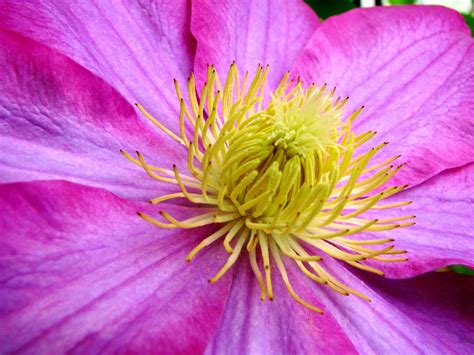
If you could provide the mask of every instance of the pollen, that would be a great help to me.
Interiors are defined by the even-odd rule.
[[[274,299],[272,280],[279,274],[289,293],[297,302],[319,314],[323,311],[297,295],[291,283],[287,270],[289,263],[295,263],[302,275],[343,295],[351,294],[369,301],[368,297],[344,284],[328,271],[322,258],[333,258],[360,269],[383,276],[383,271],[366,264],[367,259],[378,262],[406,262],[405,251],[394,249],[393,240],[385,237],[368,239],[366,232],[374,233],[414,225],[413,216],[374,218],[387,209],[396,209],[412,202],[382,203],[385,199],[403,190],[408,186],[390,186],[389,181],[403,166],[394,164],[399,156],[375,163],[373,158],[387,143],[369,145],[376,132],[372,131],[356,134],[351,127],[364,108],[346,114],[345,105],[349,98],[336,98],[335,90],[329,90],[327,86],[305,85],[299,80],[290,80],[290,73],[286,74],[273,92],[269,93],[266,82],[269,67],[258,66],[254,76],[241,75],[233,62],[224,81],[220,80],[214,67],[208,65],[206,81],[198,91],[194,75],[190,75],[185,96],[178,82],[174,82],[180,111],[177,127],[166,127],[140,105],[136,105],[143,115],[187,151],[186,170],[180,172],[177,167],[158,167],[150,165],[139,151],[134,155],[121,151],[127,159],[144,169],[151,178],[176,186],[176,192],[154,198],[150,202],[155,205],[165,201],[184,199],[201,207],[203,212],[184,220],[179,220],[164,210],[159,210],[159,219],[139,212],[139,216],[160,228],[196,228],[207,225],[215,225],[215,231],[206,237],[188,253],[187,262],[193,260],[201,250],[215,243],[221,243],[229,255],[209,282],[218,282],[239,258],[247,257],[261,291],[261,300]]]

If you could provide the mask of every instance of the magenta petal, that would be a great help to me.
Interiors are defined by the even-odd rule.
[[[201,352],[209,341],[220,319],[230,285],[231,277],[226,277],[211,286],[206,279],[222,265],[222,247],[210,248],[201,254],[190,264],[186,263],[185,256],[208,231],[204,229],[189,231],[157,229],[137,216],[135,212],[153,210],[146,204],[131,203],[102,190],[60,181],[0,185],[0,236],[0,353],[30,352],[39,353],[151,353],[190,353]]]
[[[474,185],[474,163],[463,167],[449,170],[444,172],[416,187],[394,196],[387,202],[408,201],[413,201],[413,203],[403,208],[403,212],[397,211],[391,211],[391,216],[416,215],[416,225],[371,235],[368,234],[368,238],[392,238],[396,240],[395,245],[397,249],[407,250],[408,262],[396,263],[370,263],[371,265],[384,271],[387,277],[394,278],[404,278],[413,276],[449,265],[458,264],[474,267],[474,211],[473,207]]]
[[[361,272],[354,274],[333,261],[326,264],[329,270],[341,281],[372,299],[371,303],[354,296],[343,296],[325,287],[313,286],[313,290],[338,322],[360,354],[419,354],[472,354],[474,335],[474,309],[472,301],[474,297],[474,279],[452,273],[432,273],[405,280],[391,280],[367,273]]]
[[[197,40],[195,67],[197,78],[202,82],[206,75],[206,64],[215,64],[218,74],[225,79],[231,62],[235,60],[242,74],[246,71],[254,73],[259,63],[263,65],[270,64],[270,70],[268,80],[271,88],[275,85],[290,68],[295,58],[306,44],[315,28],[319,25],[318,18],[310,8],[302,2],[294,0],[262,1],[250,1],[220,0],[216,1],[193,1],[191,28],[193,34]]]
[[[35,0],[24,2],[6,0],[0,3],[0,26],[34,39],[59,51],[68,56],[100,77],[117,89],[131,103],[139,102],[163,121],[174,122],[179,109],[173,84],[173,77],[184,83],[191,70],[194,58],[195,42],[189,30],[190,14],[190,1],[109,1],[85,1],[69,2],[61,0],[45,1]]]
[[[156,197],[157,183],[146,174],[142,168],[134,165],[119,153],[122,148],[135,156],[135,150],[140,150],[152,164],[158,157],[162,166],[168,168],[187,160],[185,150],[176,149],[177,144],[162,133],[154,134],[158,129],[140,122],[131,106],[112,88],[102,80],[59,53],[33,41],[7,31],[0,31],[0,69],[2,73],[0,105],[0,151],[0,182],[11,182],[44,179],[63,179],[105,188],[122,196],[130,198],[148,199]]]
[[[336,86],[339,95],[350,96],[348,107],[349,112],[365,104],[365,110],[355,123],[356,131],[361,132],[369,130],[378,131],[372,143],[391,142],[380,154],[381,159],[399,155],[408,163],[407,168],[402,170],[395,179],[404,184],[417,184],[445,169],[460,166],[472,161],[474,154],[474,128],[472,118],[474,114],[474,41],[462,17],[456,12],[442,7],[408,6],[404,7],[380,7],[356,10],[328,19],[316,31],[294,66],[295,71],[307,82],[328,83],[330,87]]]
[[[274,274],[273,281],[275,297],[274,301],[261,302],[258,284],[246,258],[235,267],[233,284],[223,317],[218,330],[212,342],[207,349],[207,353],[218,354],[226,353],[233,354],[262,354],[270,352],[274,354],[308,354],[322,352],[329,354],[352,354],[356,352],[351,342],[329,312],[322,316],[298,304],[288,293],[276,269],[271,270]],[[303,275],[297,271],[289,275],[294,279],[293,284],[301,296],[307,299],[313,300],[319,296],[301,282]],[[317,306],[326,308],[315,302]]]

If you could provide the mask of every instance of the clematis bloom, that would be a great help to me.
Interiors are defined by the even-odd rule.
[[[351,11],[321,23],[305,4],[294,1],[245,2],[218,1],[111,4],[82,1],[72,7],[60,1],[19,3],[4,0],[0,5],[2,90],[1,189],[2,210],[0,343],[4,352],[259,352],[315,352],[449,351],[469,352],[472,321],[466,309],[473,285],[457,275],[418,275],[453,263],[473,266],[472,225],[473,90],[474,54],[468,28],[457,13],[440,7],[401,7]],[[286,162],[299,155],[313,159],[298,165],[302,183],[294,198],[274,194],[292,186],[284,176]],[[302,244],[309,254],[284,236],[300,237],[310,223],[316,235],[336,234],[334,241]],[[265,151],[268,136],[277,153],[261,156],[269,162],[256,167],[261,180],[250,181],[244,166]],[[369,214],[359,229],[354,221],[340,233],[331,223],[340,219],[352,221],[343,199],[347,198],[356,212]],[[353,168],[338,181],[334,176],[344,163],[343,153],[352,149],[344,135],[363,150],[347,163]],[[373,240],[390,242],[407,256],[388,263],[378,254],[390,254],[393,248],[370,247]],[[385,193],[384,223],[379,223],[378,210],[363,209],[382,196],[386,183],[400,187]],[[230,254],[217,242],[202,247],[189,265],[185,261],[192,249],[218,232]],[[223,150],[210,150],[229,121],[232,136],[222,141]],[[320,283],[310,279],[302,270],[312,263],[318,267]],[[238,109],[257,126],[232,122]],[[162,182],[155,182],[118,152],[124,155]],[[393,281],[355,269],[378,270]],[[250,140],[263,136],[254,153]],[[365,171],[364,156],[377,168]],[[324,83],[344,99],[337,102]],[[406,166],[390,168],[393,157]],[[404,216],[416,216],[416,224],[405,222]],[[239,162],[228,175],[219,172]],[[341,240],[345,229],[356,232]],[[160,208],[145,202],[154,197]],[[235,194],[223,192],[225,186],[234,188]],[[187,85],[189,95],[183,95],[180,86]],[[245,71],[253,81],[245,85]],[[273,303],[258,300],[273,296]],[[261,190],[251,192],[251,182]],[[264,265],[265,283],[259,270]]]

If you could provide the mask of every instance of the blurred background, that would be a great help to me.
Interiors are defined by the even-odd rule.
[[[350,10],[359,7],[386,6],[393,6],[413,4],[420,5],[442,5],[454,9],[462,14],[471,30],[471,34],[474,38],[474,0],[376,0],[318,0],[305,0],[305,2],[311,6],[323,21],[327,18]],[[438,270],[441,272],[454,272],[469,275],[474,275],[474,270],[468,268],[461,265],[455,265]]]
[[[446,6],[454,9],[460,12],[464,17],[471,30],[471,33],[474,37],[474,11],[473,0],[356,0],[305,0],[316,12],[321,19],[325,19],[331,16],[342,13],[357,7],[386,6],[392,6],[408,4],[429,5],[433,5],[433,4]]]

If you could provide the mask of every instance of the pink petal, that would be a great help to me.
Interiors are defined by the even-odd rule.
[[[282,77],[290,68],[295,58],[307,43],[313,31],[319,24],[318,18],[310,8],[302,2],[294,0],[288,1],[281,0],[275,1],[248,1],[221,0],[217,1],[193,1],[191,28],[193,34],[198,41],[195,63],[195,69],[198,80],[202,82],[205,78],[207,64],[214,64],[220,77],[225,80],[230,64],[235,60],[242,74],[248,70],[250,74],[254,73],[259,63],[263,65],[270,64],[270,70],[268,80],[270,87],[274,87]]]
[[[386,141],[392,143],[379,154],[381,159],[401,154],[408,165],[395,179],[405,184],[417,184],[445,169],[464,165],[474,158],[474,128],[472,118],[474,114],[474,102],[472,93],[474,89],[474,40],[470,36],[470,32],[463,19],[457,12],[441,7],[409,7],[380,7],[356,10],[328,19],[316,31],[294,66],[295,72],[308,82],[328,83],[330,87],[337,86],[338,95],[350,96],[347,110],[351,111],[363,105],[367,106],[355,125],[357,132],[373,130],[378,132],[373,145]]]
[[[234,279],[224,315],[214,338],[207,349],[207,353],[256,354],[270,353],[279,354],[310,354],[322,350],[329,354],[352,354],[356,352],[351,342],[331,314],[327,313],[322,316],[298,304],[294,299],[290,297],[276,269],[272,269],[275,301],[260,301],[260,290],[246,257],[236,267],[234,273]],[[313,301],[318,298],[318,294],[314,293],[312,289],[301,283],[302,274],[297,271],[289,275],[296,280],[295,286],[304,286],[296,290],[300,296]],[[320,306],[319,301],[314,304]]]
[[[156,191],[165,187],[149,177],[141,167],[137,167],[122,156],[119,150],[123,149],[134,155],[136,149],[140,150],[151,163],[158,158],[163,167],[171,168],[173,163],[186,164],[186,152],[175,148],[179,145],[161,133],[153,134],[157,129],[140,121],[131,106],[112,88],[102,80],[61,54],[35,42],[8,31],[0,31],[0,69],[2,73],[0,105],[0,115],[2,122],[0,126],[0,181],[7,182],[47,179],[64,179],[89,185],[103,187],[120,195],[131,198],[148,199],[155,197]]]
[[[394,278],[404,278],[413,276],[449,265],[458,264],[474,267],[474,211],[473,207],[474,199],[474,163],[464,167],[448,170],[413,188],[392,197],[387,203],[402,201],[413,201],[413,203],[403,208],[403,212],[393,211],[387,217],[398,215],[416,215],[416,225],[371,235],[367,234],[367,238],[394,238],[396,248],[408,251],[407,255],[408,261],[400,263],[377,263],[372,265],[384,271],[387,277]]]
[[[344,283],[371,298],[370,303],[355,296],[344,296],[324,286],[309,281],[297,268],[293,261],[284,260],[293,286],[301,297],[324,310],[324,315],[319,315],[302,307],[288,293],[276,272],[273,277],[275,301],[258,301],[259,293],[258,287],[246,260],[242,260],[235,272],[231,291],[219,329],[207,350],[208,353],[267,353],[269,348],[276,354],[297,353],[317,353],[321,350],[330,354],[360,353],[365,354],[398,353],[470,353],[472,337],[474,337],[472,315],[474,311],[471,300],[474,295],[473,281],[456,274],[429,274],[406,280],[389,280],[367,273],[353,273],[328,257],[322,262],[328,272]]]
[[[363,354],[384,354],[389,353],[412,354],[418,353],[435,354],[465,354],[472,353],[472,342],[474,338],[473,306],[472,301],[474,294],[474,279],[452,273],[432,273],[405,280],[391,280],[363,272],[352,273],[333,261],[325,260],[328,270],[341,281],[372,299],[371,303],[354,296],[343,296],[325,287],[313,285],[312,290],[326,306],[328,310],[339,323],[358,351]]]
[[[206,279],[222,265],[222,247],[210,248],[188,265],[184,256],[210,231],[204,229],[189,231],[158,229],[136,216],[137,210],[149,213],[157,208],[146,204],[131,203],[102,190],[58,181],[0,185],[0,202],[2,209],[0,216],[0,300],[0,353],[30,352],[41,353],[114,353],[118,352],[137,353],[190,353],[201,352],[209,341],[220,319],[232,278],[228,276],[211,286]],[[172,213],[180,215],[184,209],[180,208]]]
[[[173,84],[173,77],[184,83],[192,68],[195,47],[195,43],[189,31],[190,13],[190,1],[161,1],[157,3],[150,1],[105,2],[101,1],[89,1],[67,2],[60,0],[46,1],[35,0],[24,2],[5,0],[0,4],[0,26],[20,33],[58,50],[102,78],[118,90],[131,104],[138,102],[162,120],[174,123],[179,109]]]

